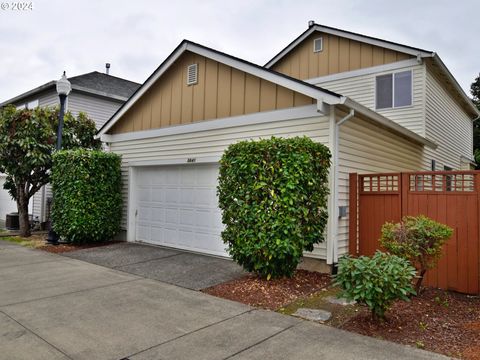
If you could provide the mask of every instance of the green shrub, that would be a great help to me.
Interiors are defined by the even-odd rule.
[[[373,319],[383,319],[386,311],[394,301],[399,299],[409,301],[408,295],[415,293],[411,283],[416,271],[407,260],[397,256],[377,251],[373,257],[362,256],[358,258],[354,258],[347,256],[340,259],[338,265],[338,273],[335,278],[335,284],[343,289],[340,295],[350,300],[354,300],[361,304],[367,305],[371,309]]]
[[[416,285],[416,291],[419,293],[424,276],[427,270],[435,267],[442,254],[442,248],[446,241],[451,237],[453,230],[449,227],[433,220],[425,216],[421,215],[417,217],[408,216],[404,217],[400,223],[387,223],[382,226],[381,237],[380,242],[383,248],[393,254],[409,260],[418,270],[418,279]]]
[[[67,150],[54,153],[51,180],[54,196],[54,203],[52,211],[53,229],[66,241],[77,243],[108,241],[119,231],[122,209],[120,156],[113,153],[108,153],[100,151],[80,150]]]
[[[304,251],[313,251],[313,244],[324,241],[324,232],[327,221],[328,172],[330,164],[330,153],[328,148],[304,136],[288,139],[274,138],[257,141],[244,141],[231,145],[225,152],[220,162],[219,184],[217,189],[223,222],[226,226],[222,234],[223,241],[228,245],[228,251],[234,260],[248,270],[267,278],[292,275]]]

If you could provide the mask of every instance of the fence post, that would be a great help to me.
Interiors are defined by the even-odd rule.
[[[358,206],[358,173],[350,173],[349,176],[349,254],[354,256],[358,256],[358,234],[357,230],[358,226],[358,216],[357,212]]]
[[[409,180],[409,174],[407,173],[399,173],[399,185],[400,207],[400,220],[405,216],[407,215],[408,200]]]

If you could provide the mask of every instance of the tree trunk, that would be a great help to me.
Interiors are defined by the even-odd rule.
[[[415,289],[417,296],[420,295],[422,283],[424,278],[425,272],[426,274],[426,269],[424,269],[420,271],[420,274],[416,282]]]
[[[25,186],[19,185],[17,188],[17,206],[19,217],[20,232],[20,236],[27,237],[31,236],[30,225],[28,210],[29,198],[25,191]]]

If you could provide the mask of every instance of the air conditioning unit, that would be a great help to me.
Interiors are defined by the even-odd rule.
[[[18,213],[10,213],[6,215],[6,223],[5,225],[6,229],[11,230],[18,230],[19,228],[19,217]]]

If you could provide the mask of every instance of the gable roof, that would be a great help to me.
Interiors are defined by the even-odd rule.
[[[188,40],[183,40],[177,47],[165,60],[147,79],[144,83],[117,111],[98,131],[98,136],[106,133],[140,98],[175,62],[182,54],[188,51],[205,57],[232,67],[249,74],[284,87],[291,90],[305,95],[329,104],[337,104],[341,103],[342,96],[333,92],[275,71],[227,54],[219,51],[193,42]]]
[[[72,89],[82,92],[110,98],[120,101],[125,101],[140,87],[139,83],[134,82],[121,78],[95,71],[92,72],[72,77],[68,79],[72,85]],[[10,99],[0,103],[0,107],[8,104],[15,103],[25,98],[29,97],[47,90],[53,89],[55,92],[56,81],[52,80],[35,88]]]
[[[151,75],[147,79],[144,83],[117,111],[97,132],[97,137],[104,135],[142,96],[175,62],[184,52],[188,51],[225,64],[237,69],[274,83],[313,98],[317,99],[317,108],[320,113],[322,108],[320,104],[324,102],[330,105],[343,105],[369,118],[376,123],[417,143],[431,147],[436,149],[436,144],[429,140],[371,110],[349,98],[303,81],[249,62],[244,60],[207,47],[184,39],[177,47]]]
[[[400,52],[415,56],[419,59],[426,58],[431,58],[433,63],[438,66],[445,75],[455,91],[465,103],[467,109],[472,116],[480,116],[479,111],[440,58],[436,52],[406,45],[382,39],[348,31],[319,24],[314,23],[313,25],[309,25],[309,28],[301,34],[270,60],[265,65],[266,68],[271,68],[295,48],[304,40],[314,32],[320,32],[341,37]]]

